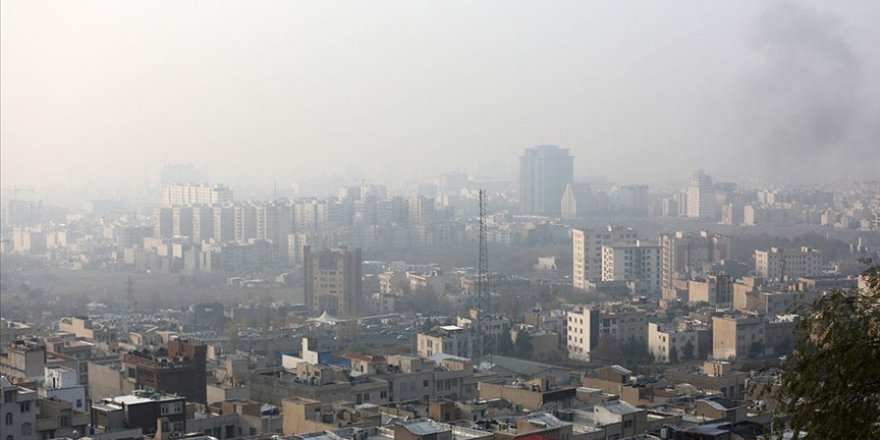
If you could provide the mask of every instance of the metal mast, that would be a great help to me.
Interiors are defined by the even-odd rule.
[[[485,354],[484,349],[484,326],[483,317],[484,313],[491,313],[491,293],[488,288],[488,249],[486,223],[486,218],[487,198],[485,190],[479,189],[479,257],[477,287],[477,326],[479,350],[479,358],[482,359]]]

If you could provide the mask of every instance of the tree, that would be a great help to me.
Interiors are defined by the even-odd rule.
[[[614,364],[621,363],[623,358],[623,354],[620,346],[615,338],[609,335],[601,335],[595,348],[590,351],[590,360],[596,362],[604,364]]]
[[[516,352],[520,358],[531,358],[533,353],[533,342],[531,334],[525,331],[518,331],[515,344]]]
[[[694,360],[694,355],[695,347],[692,341],[688,340],[682,350],[683,351],[684,361],[687,362]]]
[[[755,341],[750,345],[749,352],[749,357],[753,359],[764,357],[766,348],[763,342],[759,341]]]
[[[509,331],[505,331],[501,336],[499,340],[499,354],[504,355],[508,355],[514,353],[516,349]]]
[[[880,270],[874,265],[862,275],[867,282],[867,289],[836,290],[820,298],[805,312],[799,324],[793,354],[785,360],[779,384],[778,396],[784,412],[790,416],[788,423],[798,439],[799,432],[806,432],[804,439],[880,439]]]
[[[671,345],[669,352],[669,362],[673,364],[675,364],[679,363],[679,356],[677,348],[675,345]]]

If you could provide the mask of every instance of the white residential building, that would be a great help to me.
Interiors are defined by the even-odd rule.
[[[163,203],[167,206],[190,205],[210,205],[230,203],[233,199],[231,190],[223,185],[191,184],[170,184],[163,187]]]
[[[599,312],[588,308],[566,312],[567,328],[567,351],[570,359],[588,361],[590,352],[598,343],[598,320]]]
[[[12,384],[5,376],[0,376],[0,393],[2,397],[0,401],[0,414],[2,414],[2,436],[7,439],[11,438],[17,440],[30,440],[38,438],[36,426],[37,406],[37,393],[32,390]]]
[[[417,334],[417,345],[419,357],[429,357],[441,353],[470,359],[476,354],[477,344],[477,338],[472,329],[468,329],[452,325],[446,325],[442,326],[438,326],[427,332]]]
[[[696,358],[698,351],[698,336],[697,331],[693,330],[669,329],[663,329],[658,323],[648,323],[648,348],[657,363],[681,362],[686,360],[687,345],[691,344],[690,350],[692,358]]]
[[[86,401],[86,387],[78,383],[78,373],[72,369],[60,366],[45,367],[45,380],[42,386],[38,390],[40,398],[55,398],[70,403],[75,411],[87,412]]]
[[[702,219],[706,220],[715,218],[716,202],[715,188],[711,176],[702,170],[698,170],[694,174],[687,191],[687,215],[689,218]]]
[[[755,271],[758,276],[773,281],[785,279],[796,279],[800,277],[814,277],[821,274],[822,264],[822,255],[821,251],[807,247],[802,247],[798,249],[783,249],[772,247],[768,251],[755,250]]]
[[[659,295],[661,288],[662,263],[661,258],[661,247],[654,245],[644,245],[638,241],[634,244],[619,243],[603,245],[601,249],[602,261],[601,281],[628,281],[635,282],[636,292],[651,295]]]
[[[613,243],[626,244],[637,244],[638,232],[632,228],[626,228],[615,225],[609,225],[604,228],[592,230],[588,229],[572,229],[573,267],[572,280],[575,289],[588,290],[589,281],[600,281],[602,277],[602,246]]]

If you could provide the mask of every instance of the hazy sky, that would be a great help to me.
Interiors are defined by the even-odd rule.
[[[507,176],[524,147],[551,142],[572,149],[577,175],[599,174],[627,181],[683,179],[693,168],[704,168],[720,177],[770,172],[774,167],[786,174],[810,173],[819,164],[830,164],[834,172],[875,173],[880,159],[880,1],[837,2],[577,1],[314,1],[51,1],[0,1],[0,133],[2,185],[144,183],[145,168],[154,181],[162,162],[191,162],[218,181],[295,181],[317,176],[414,177],[458,168]]]

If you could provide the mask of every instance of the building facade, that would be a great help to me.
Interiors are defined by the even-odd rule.
[[[703,170],[698,170],[694,174],[688,187],[687,192],[687,217],[696,219],[709,220],[714,219],[716,215],[716,198],[714,185],[711,176]]]
[[[772,247],[768,250],[755,250],[755,271],[757,275],[770,281],[780,281],[786,279],[796,279],[800,277],[815,277],[821,274],[822,264],[822,255],[821,251],[807,247],[802,247],[798,249],[784,249]]]
[[[587,290],[589,285],[588,281],[600,281],[602,277],[602,247],[608,244],[635,245],[639,236],[635,229],[616,225],[609,225],[601,229],[572,229],[572,240],[573,266],[572,281],[575,289]]]
[[[704,230],[697,233],[689,233],[681,231],[661,234],[659,238],[659,243],[662,248],[662,287],[672,287],[674,279],[687,279],[701,274],[704,266],[709,263],[713,263],[728,259],[730,254],[730,238]]]
[[[311,314],[320,314],[325,312],[338,317],[357,317],[361,312],[363,303],[362,282],[362,263],[361,252],[359,248],[350,251],[345,248],[340,248],[316,252],[312,252],[310,246],[303,246],[304,292],[306,305]]]
[[[520,202],[521,211],[526,214],[549,215],[553,216],[559,215],[562,198],[566,185],[573,182],[573,157],[569,154],[569,150],[560,148],[554,145],[540,145],[526,150],[520,158],[519,184]]]

